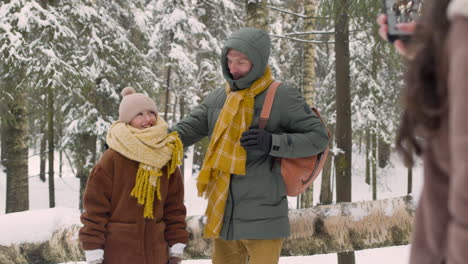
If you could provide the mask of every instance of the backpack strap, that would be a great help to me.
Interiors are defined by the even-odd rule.
[[[277,89],[281,82],[274,81],[269,87],[266,96],[263,106],[259,121],[259,128],[261,129],[265,129],[268,121],[275,95]],[[311,109],[319,118],[321,122],[325,125],[325,123],[319,112],[315,107],[311,107]],[[329,139],[331,136],[329,130],[326,128]]]
[[[268,121],[271,110],[275,95],[277,89],[281,82],[273,81],[270,85],[267,92],[265,100],[263,105],[262,110],[259,121],[259,128],[261,129],[265,129]]]

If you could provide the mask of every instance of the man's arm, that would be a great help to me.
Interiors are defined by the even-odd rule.
[[[281,100],[280,105],[282,106],[281,115],[281,126],[286,129],[286,133],[272,135],[272,142],[269,154],[276,157],[294,158],[301,157],[305,157],[317,154],[323,152],[327,146],[329,140],[327,131],[325,125],[321,122],[319,117],[311,110],[309,105],[304,100],[299,91],[295,89],[284,87],[287,89],[278,89],[278,94],[274,97]]]
[[[206,99],[203,103],[198,106],[186,116],[178,123],[169,129],[170,132],[177,131],[179,134],[183,144],[185,148],[186,147],[190,146],[202,139],[204,137],[208,135],[208,115],[207,110]]]

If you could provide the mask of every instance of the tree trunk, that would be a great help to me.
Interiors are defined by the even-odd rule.
[[[79,208],[82,209],[83,207],[82,200],[88,177],[96,161],[96,149],[97,135],[82,134],[78,136],[78,143],[76,148],[76,152],[77,156],[75,157],[74,161],[76,165],[77,171],[76,177],[80,179],[80,187]]]
[[[351,178],[352,156],[352,138],[350,92],[350,66],[349,47],[348,20],[346,12],[342,12],[336,16],[335,30],[336,34],[335,38],[336,70],[336,105],[337,109],[335,139],[336,143],[340,151],[335,158],[335,165],[337,181],[337,202],[347,202],[351,201]],[[339,0],[338,6],[344,6],[347,0]]]
[[[41,122],[41,129],[40,148],[40,171],[39,176],[41,181],[44,182],[46,181],[46,175],[45,177],[46,171],[46,167],[47,155],[46,151],[47,141],[45,126],[45,122]]]
[[[348,26],[349,20],[347,11],[349,5],[348,0],[335,0],[335,47],[336,87],[336,105],[337,109],[336,124],[336,131],[335,135],[337,148],[341,150],[335,157],[335,164],[337,188],[337,202],[350,202],[352,186],[351,178],[352,158],[352,137],[351,114],[350,83],[350,66],[349,35]],[[354,252],[348,253],[338,253],[338,264],[354,264]]]
[[[185,109],[186,105],[184,95],[181,95],[180,98],[179,103],[179,107],[180,115],[179,120],[183,119],[185,115]]]
[[[354,251],[350,252],[346,252],[338,253],[338,263],[355,263],[355,258]]]
[[[391,151],[390,143],[389,145],[386,141],[382,138],[384,137],[379,136],[378,141],[378,164],[380,168],[382,168],[386,167],[389,162]]]
[[[315,50],[315,44],[310,43],[305,45],[305,49],[303,61],[303,83],[302,87],[305,101],[310,106],[314,106],[315,91],[316,87]],[[313,206],[313,184],[311,184],[305,191],[301,196],[301,208],[307,208]],[[303,2],[305,15],[309,17],[313,17],[315,14],[315,2],[307,0]],[[304,32],[314,31],[314,24],[312,18],[311,18],[304,20]],[[312,35],[309,34],[305,36],[308,39],[313,39]]]
[[[51,208],[55,207],[55,195],[54,172],[54,110],[53,89],[50,84],[48,87],[48,93],[47,97],[48,103],[48,128],[47,132],[48,136],[48,171],[49,193],[49,207]]]
[[[359,154],[362,154],[362,143],[363,139],[365,136],[362,131],[359,131],[358,134],[358,148]]]
[[[5,149],[6,149],[5,145],[6,135],[6,131],[5,118],[0,115],[0,165],[2,161],[3,163]],[[2,108],[4,107],[0,107],[0,111],[3,112],[6,110]]]
[[[176,96],[174,96],[174,99],[172,113],[172,124],[175,124],[177,121],[177,113],[178,97]]]
[[[371,172],[370,167],[371,169],[371,161],[370,152],[371,146],[370,133],[369,128],[367,128],[365,133],[366,149],[366,165],[365,184],[366,182],[369,186],[371,183],[371,175],[370,177]]]
[[[185,114],[185,104],[184,95],[183,93],[180,97],[179,102],[179,109],[180,113],[179,120],[183,119],[183,118]],[[182,163],[180,166],[180,169],[182,173],[182,177],[185,183],[185,178],[184,171],[185,161],[187,148],[184,148],[184,154],[183,158]]]
[[[265,32],[269,32],[268,12],[267,1],[263,0],[245,0],[246,6],[247,21],[246,24],[249,27],[258,28],[264,30]]]
[[[321,188],[320,195],[320,204],[324,205],[329,204],[331,204],[333,200],[333,189],[331,177],[332,171],[332,165],[333,155],[330,151],[330,153],[326,162],[323,169],[322,174]],[[330,126],[328,127],[331,136],[329,140],[329,148],[333,150],[334,138],[333,139],[334,132],[334,126]]]
[[[313,184],[312,184],[299,196],[300,198],[300,206],[296,208],[308,208],[313,206]]]
[[[372,158],[371,162],[372,166],[372,198],[373,200],[377,200],[377,152],[377,136],[376,134],[372,134]]]
[[[304,44],[305,48],[304,48],[303,71],[303,87],[302,85],[305,100],[310,106],[314,106],[316,83],[316,78],[315,59],[316,57],[315,44],[311,43]],[[314,31],[314,27],[313,18],[311,18],[315,16],[316,5],[315,7],[315,1],[305,0],[304,3],[304,10],[305,16],[310,17],[304,20],[304,32],[309,32]],[[312,40],[313,38],[312,34],[308,34],[304,37],[308,40]]]
[[[59,177],[62,178],[63,172],[63,150],[61,149],[59,153]]]
[[[408,181],[407,182],[407,194],[411,194],[412,192],[412,185],[413,171],[412,167],[408,167],[407,174]]]
[[[56,120],[57,128],[56,127],[58,137],[56,140],[56,142],[61,142],[57,145],[59,145],[59,177],[62,178],[63,172],[63,148],[62,144],[63,140],[63,131],[64,133],[63,126],[63,115],[59,112],[57,113],[60,115],[60,119],[58,120]]]
[[[167,70],[166,90],[165,102],[164,115],[164,120],[166,120],[167,121],[169,109],[170,101],[170,81],[172,68],[170,65]]]
[[[6,113],[2,113],[4,118],[2,124],[4,131],[2,138],[3,164],[5,168],[6,176],[6,213],[11,213],[29,210],[29,194],[28,171],[28,115],[27,108],[28,110],[27,92],[25,87],[20,84],[24,79],[24,72],[19,72],[19,80],[10,80],[5,82],[5,88],[11,97],[5,98]]]
[[[414,215],[415,204],[411,196],[407,196],[376,201],[364,201],[312,207],[306,209],[290,210],[291,236],[283,242],[282,256],[295,256],[333,253],[401,245],[407,245],[410,240],[411,229]],[[83,260],[84,256],[79,247],[77,236],[79,226],[71,225],[65,228],[56,230],[49,241],[38,243],[23,243],[18,245],[0,246],[0,263],[4,264],[23,263],[58,263]],[[190,241],[185,251],[187,258],[191,259],[198,258],[209,258],[211,251],[211,239],[202,239],[203,221],[201,216],[189,216],[187,220],[188,226],[187,228],[191,235]],[[59,214],[49,214],[58,217],[64,217]],[[352,213],[359,210],[359,215]],[[17,226],[18,230],[22,230],[21,226]],[[347,256],[349,252],[341,255]]]

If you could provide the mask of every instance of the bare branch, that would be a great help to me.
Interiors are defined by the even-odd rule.
[[[284,13],[299,17],[299,18],[308,19],[330,19],[330,17],[315,17],[307,16],[302,14],[298,14],[291,11],[286,10],[275,7],[276,6],[267,5],[268,8],[275,11]],[[234,3],[241,6],[245,6],[245,3],[238,1],[233,0],[235,1],[232,2]]]
[[[316,34],[335,34],[334,30],[326,30],[324,31],[317,31],[301,32],[295,32],[283,34],[286,36],[303,35]]]
[[[272,10],[288,14],[299,17],[305,19],[330,19],[330,17],[320,17],[308,16],[301,14],[294,13],[294,12],[282,9],[281,9],[270,5],[266,6]]]
[[[288,39],[294,41],[305,43],[322,44],[334,44],[335,42],[333,41],[327,42],[312,40],[307,40],[296,38],[284,36],[278,35],[269,35],[272,37],[280,38],[284,39]]]

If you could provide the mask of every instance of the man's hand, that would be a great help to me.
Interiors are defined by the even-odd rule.
[[[169,258],[168,264],[180,264],[182,261],[182,259],[178,257],[173,257],[175,256]]]
[[[270,152],[272,141],[272,134],[268,132],[263,129],[249,129],[249,130],[242,133],[242,136],[240,140],[241,144],[241,146],[245,148],[247,150],[258,149],[268,153]]]
[[[387,35],[388,31],[387,16],[384,14],[380,14],[377,19],[377,23],[378,23],[380,27],[379,30],[379,34],[381,38],[387,41],[388,41]],[[398,53],[408,58],[412,58],[408,52],[407,48],[404,43],[404,42],[400,40],[395,40],[394,45]],[[400,23],[396,25],[401,31],[412,33],[415,31],[416,27],[416,23],[417,22],[413,21],[412,22],[404,23]]]

